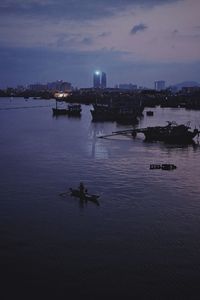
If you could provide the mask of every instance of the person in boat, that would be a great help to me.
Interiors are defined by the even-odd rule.
[[[84,185],[83,182],[80,182],[79,188],[80,194],[80,196],[82,199],[85,198],[85,194],[87,193],[87,190]]]

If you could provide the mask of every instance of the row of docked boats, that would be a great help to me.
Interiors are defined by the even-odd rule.
[[[138,119],[142,114],[144,107],[141,101],[137,99],[133,100],[125,101],[119,101],[110,99],[105,102],[97,103],[93,104],[93,109],[90,110],[92,117],[92,121],[96,122],[107,121],[115,122],[123,124],[138,124]],[[67,108],[63,108],[62,106],[57,103],[61,101],[56,100],[56,107],[52,109],[55,116],[59,115],[80,116],[82,110],[80,104],[68,104]]]
[[[168,121],[166,126],[157,126],[142,128],[136,128],[114,132],[112,134],[124,134],[122,135],[131,134],[134,138],[139,133],[143,133],[146,141],[162,141],[168,143],[177,143],[179,144],[192,143],[194,138],[199,135],[200,132],[196,127],[193,131],[188,124],[178,124],[173,121]],[[97,103],[93,105],[93,109],[90,110],[92,117],[92,121],[115,121],[119,123],[130,124],[135,125],[138,121],[137,117],[141,116],[144,108],[142,105],[141,101],[137,101],[125,102],[125,103],[109,101],[108,103]],[[67,108],[62,108],[58,107],[56,100],[56,107],[52,108],[54,116],[60,115],[77,116],[77,117],[81,116],[82,109],[80,104],[68,104]],[[152,112],[148,114],[152,116]]]

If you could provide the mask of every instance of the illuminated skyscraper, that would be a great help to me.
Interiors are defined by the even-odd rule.
[[[105,72],[102,72],[101,77],[101,88],[105,89],[107,87],[107,83],[106,74]]]
[[[101,83],[100,79],[101,77],[100,76],[100,72],[99,71],[95,71],[93,77],[93,87],[96,88],[100,88],[101,87]]]

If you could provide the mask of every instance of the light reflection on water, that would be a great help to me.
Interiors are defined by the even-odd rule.
[[[133,139],[118,136],[114,138],[101,139],[97,136],[126,128],[112,123],[91,123],[90,106],[83,106],[83,113],[80,119],[62,117],[53,119],[50,105],[55,106],[55,101],[14,99],[10,103],[8,99],[1,99],[0,108],[40,104],[45,106],[31,109],[0,110],[1,169],[2,173],[0,184],[1,196],[0,222],[1,228],[1,263],[6,285],[9,281],[19,289],[22,282],[24,289],[31,287],[49,289],[49,296],[53,290],[66,296],[71,294],[91,299],[132,295],[133,290],[148,299],[150,294],[162,299],[166,296],[190,294],[190,288],[195,289],[199,276],[199,223],[200,207],[199,198],[200,188],[199,184],[200,166],[199,158],[200,148],[190,145],[185,147],[144,142],[142,135]],[[167,120],[175,120],[179,123],[190,121],[193,127],[198,124],[199,111],[155,108],[153,118],[144,116],[139,126],[164,125]],[[68,195],[60,198],[59,193],[76,186],[81,180],[85,182],[90,192],[100,194],[100,208],[93,203],[83,204]],[[151,163],[174,163],[178,168],[172,172],[148,169]]]

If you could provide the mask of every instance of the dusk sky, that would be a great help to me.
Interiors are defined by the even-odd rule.
[[[165,80],[167,85],[187,81],[195,81],[200,82],[200,0],[194,0],[53,0],[0,0],[0,87],[22,85],[39,82],[44,83],[61,79],[71,82],[73,86],[82,87],[92,87],[92,74],[96,69],[106,72],[107,76],[108,86],[112,87],[116,84],[123,83],[131,83],[152,88],[155,80]]]

